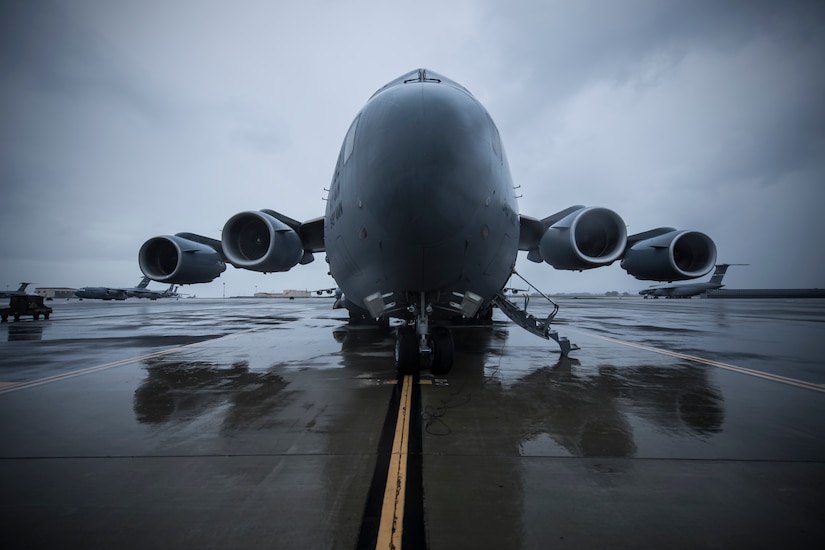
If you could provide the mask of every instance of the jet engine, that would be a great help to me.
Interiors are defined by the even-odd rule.
[[[669,281],[691,279],[705,275],[714,267],[716,260],[716,245],[705,233],[693,231],[680,231],[674,230],[663,234],[634,243],[626,253],[621,263],[622,268],[635,277],[642,280]]]
[[[224,253],[228,261],[237,267],[262,272],[274,272],[287,271],[299,263],[304,255],[304,248],[300,237],[295,230],[266,211],[249,211],[236,214],[227,221],[222,231],[222,244]]]
[[[220,275],[226,268],[222,255],[215,247],[183,237],[183,235],[200,239],[204,241],[213,241],[217,245],[221,244],[217,241],[191,234],[179,234],[174,236],[160,236],[150,239],[143,244],[139,252],[139,266],[144,275],[153,280],[166,283],[183,284],[203,283],[211,281]]]
[[[557,269],[572,270],[588,269],[610,264],[621,256],[625,248],[627,236],[626,227],[621,217],[610,209],[596,207],[587,207],[575,211],[553,224],[546,230],[539,243],[539,250],[543,260]]]

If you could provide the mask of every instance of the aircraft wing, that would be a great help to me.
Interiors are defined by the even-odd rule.
[[[676,231],[676,228],[664,227],[654,229],[628,236],[627,239],[626,250],[630,249],[634,245],[639,242],[657,237]]]
[[[273,210],[241,212],[231,217],[224,226],[220,240],[191,233],[180,233],[156,237],[145,242],[139,251],[139,263],[142,272],[153,280],[166,283],[183,284],[203,283],[214,280],[225,270],[227,262],[238,268],[267,273],[286,271],[299,264],[303,265],[314,261],[313,253],[325,251],[324,236],[324,216],[303,223]]]
[[[520,227],[519,246],[519,250],[526,251],[538,250],[539,245],[542,238],[547,229],[572,213],[585,208],[583,205],[575,205],[540,220],[529,216],[523,215],[519,216]],[[537,263],[541,262],[540,258]]]
[[[162,294],[162,291],[158,291],[146,289],[133,288],[131,289],[120,289],[125,292],[131,297],[139,297],[158,296]]]
[[[325,218],[322,216],[300,224],[299,233],[305,250],[313,253],[318,252],[325,252],[324,229],[324,222]]]
[[[622,268],[638,279],[647,280],[669,281],[691,279],[704,275],[713,267],[716,257],[716,247],[712,240],[704,234],[693,231],[681,231],[668,227],[663,227],[628,236],[625,223],[619,215],[606,208],[575,205],[539,220],[528,216],[519,215],[519,250],[528,251],[527,259],[537,263],[545,262],[560,270],[583,270],[609,265],[620,259]]]
[[[544,231],[543,225],[540,220],[526,216],[520,214],[519,250],[528,251],[527,259],[535,263],[542,263],[543,259],[539,250],[539,244]]]
[[[519,238],[519,250],[528,251],[527,259],[536,263],[546,262],[558,269],[579,270],[607,265],[619,257],[623,250],[626,234],[624,223],[618,215],[608,209],[587,207],[580,205],[574,205],[540,220],[524,215],[519,216],[520,231]],[[598,242],[586,233],[606,235],[609,242]],[[597,247],[599,252],[592,252]]]

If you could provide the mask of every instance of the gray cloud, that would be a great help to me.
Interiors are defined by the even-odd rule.
[[[9,2],[4,5],[2,27],[0,38],[0,68],[4,76],[3,90],[6,106],[10,99],[5,95],[23,89],[29,92],[69,98],[76,101],[99,102],[115,102],[141,116],[158,119],[170,116],[172,111],[161,99],[162,92],[154,90],[147,75],[140,73],[140,69],[112,48],[112,44],[93,33],[87,33],[71,25],[70,5],[60,5],[50,2]]]
[[[522,185],[522,212],[540,217],[578,203],[615,207],[635,232],[664,224],[704,230],[718,241],[721,260],[753,264],[728,274],[731,286],[825,286],[825,252],[811,244],[825,233],[822,215],[825,136],[825,18],[819,2],[658,2],[651,0],[616,2],[465,1],[446,4],[428,0],[405,8],[382,2],[233,3],[188,1],[125,3],[85,0],[74,2],[5,2],[0,7],[0,183],[0,286],[31,278],[43,285],[132,285],[140,275],[135,260],[140,244],[149,236],[186,230],[217,237],[225,220],[239,210],[273,208],[300,220],[322,215],[324,193],[346,128],[371,93],[392,78],[423,65],[462,82],[485,104],[502,132],[516,183]],[[202,295],[239,294],[260,290],[330,286],[323,261],[269,277],[230,269],[219,281],[193,290]],[[547,290],[624,290],[644,287],[615,266],[583,274],[560,272],[520,260],[518,267]]]

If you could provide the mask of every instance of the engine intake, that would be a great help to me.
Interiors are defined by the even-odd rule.
[[[621,256],[625,248],[627,236],[626,227],[621,217],[610,209],[596,207],[588,207],[573,212],[549,227],[543,235],[539,244],[539,250],[543,260],[557,269],[572,270],[588,269],[610,264]]]
[[[621,265],[628,273],[641,280],[672,281],[696,278],[706,274],[713,268],[716,262],[716,247],[712,239],[703,233],[694,231],[672,231],[655,237],[637,242],[627,251]]]
[[[139,253],[139,266],[144,275],[155,281],[178,284],[184,284],[203,283],[211,281],[220,275],[226,268],[223,258],[219,252],[213,247],[184,238],[179,235],[171,236],[167,235],[155,237],[148,240],[141,246]]]
[[[304,248],[298,233],[280,220],[263,211],[249,211],[236,214],[227,221],[222,231],[222,244],[224,253],[228,261],[236,267],[262,272],[277,272],[289,270],[301,260],[304,254]]]

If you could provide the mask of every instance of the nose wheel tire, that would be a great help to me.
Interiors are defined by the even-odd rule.
[[[415,374],[419,368],[419,348],[417,336],[413,327],[405,326],[397,328],[395,347],[395,361],[397,370],[401,374]]]
[[[433,349],[432,362],[430,369],[431,373],[437,376],[447,374],[452,368],[454,356],[454,342],[450,330],[443,327],[438,327],[433,330],[431,341],[431,345]]]
[[[416,374],[420,368],[420,361],[418,336],[413,326],[403,326],[397,328],[395,346],[395,363],[397,370],[400,374]],[[432,374],[438,376],[445,375],[450,372],[454,361],[454,341],[450,330],[443,327],[437,327],[432,332],[429,338],[429,343],[432,349],[431,362],[428,368]]]

